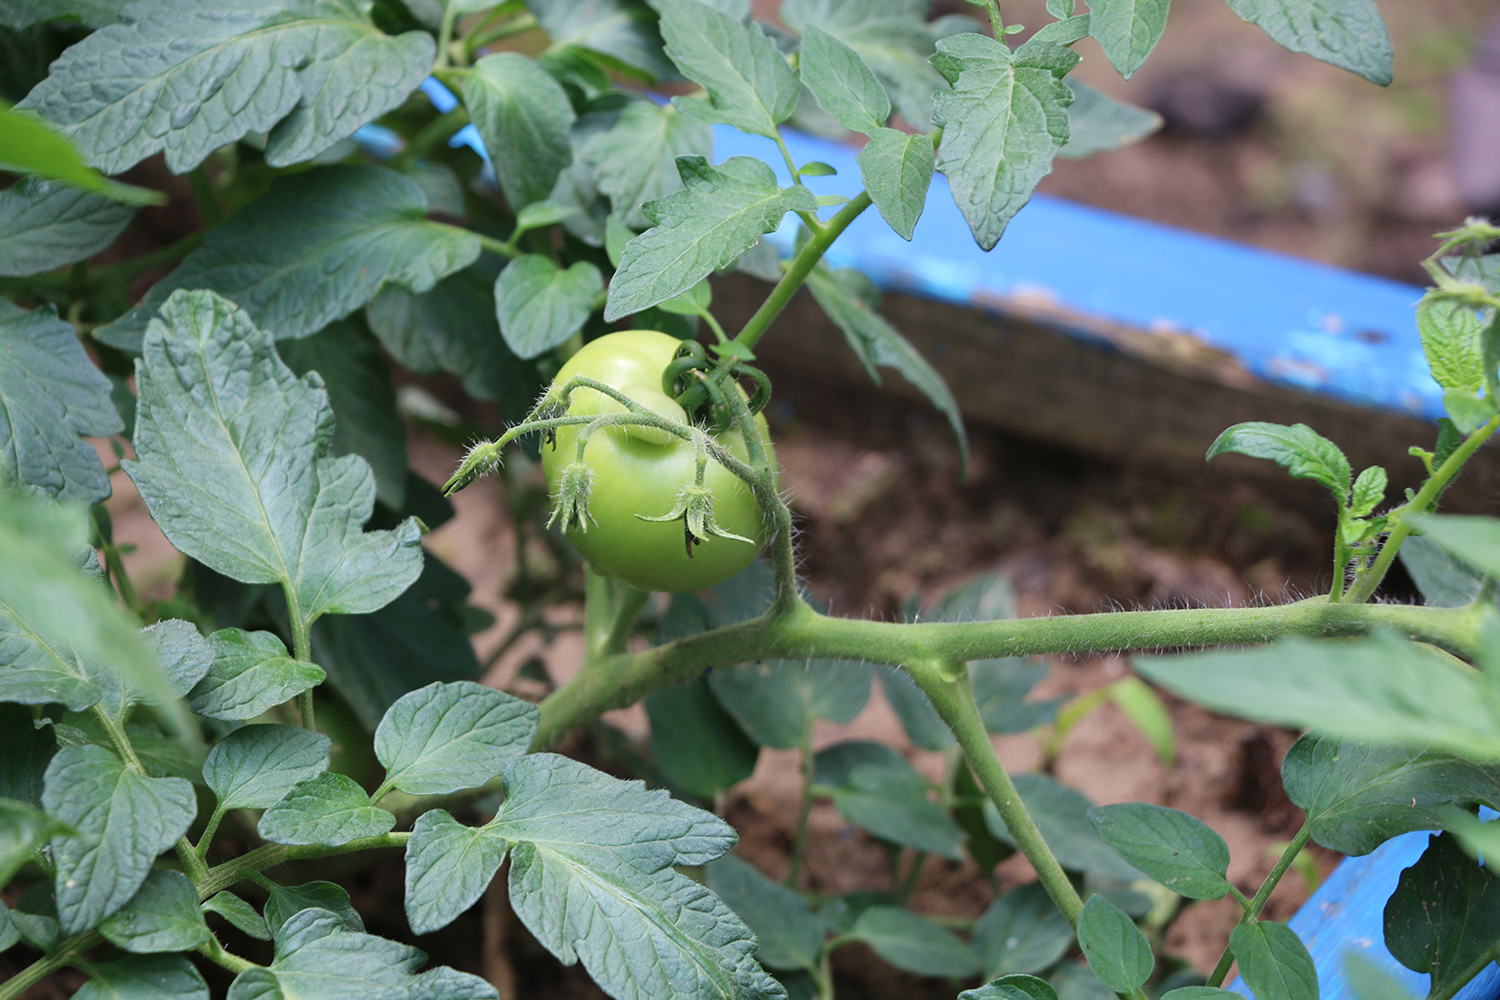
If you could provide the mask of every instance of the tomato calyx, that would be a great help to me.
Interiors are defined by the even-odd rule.
[[[590,524],[598,522],[589,511],[588,503],[595,479],[595,472],[586,462],[575,460],[564,467],[554,498],[553,510],[547,522],[549,528],[560,525],[564,533],[572,531],[587,532]]]
[[[684,542],[687,558],[693,558],[695,546],[712,537],[738,541],[754,545],[756,541],[723,529],[718,523],[713,511],[713,492],[701,483],[684,485],[679,491],[672,508],[667,514],[659,516],[636,515],[641,521],[656,522],[668,522],[681,519],[684,523]]]

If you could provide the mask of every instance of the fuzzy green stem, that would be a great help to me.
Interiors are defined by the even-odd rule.
[[[236,975],[258,966],[254,963],[227,951],[215,937],[211,936],[209,941],[196,949],[211,961]]]
[[[1481,425],[1440,465],[1409,504],[1405,505],[1397,515],[1397,522],[1384,541],[1377,557],[1369,571],[1350,592],[1346,600],[1350,603],[1362,603],[1369,600],[1378,588],[1405,539],[1412,531],[1412,524],[1406,515],[1413,512],[1426,513],[1434,506],[1444,490],[1457,475],[1471,455],[1500,428],[1500,415],[1496,415]]]
[[[102,937],[98,931],[90,931],[64,942],[53,951],[0,984],[0,1000],[13,1000],[54,972],[75,962],[87,950],[101,942]]]
[[[450,64],[451,58],[450,48],[456,23],[460,12],[452,0],[446,5],[440,25],[437,46],[436,60],[434,66],[435,71],[447,68]]]
[[[792,843],[789,871],[784,883],[793,889],[797,887],[804,861],[810,814],[815,796],[815,756],[811,743],[811,733],[809,730],[800,749],[802,788],[797,824]]]
[[[1309,825],[1305,822],[1292,841],[1282,853],[1254,897],[1248,903],[1240,923],[1247,924],[1257,920],[1272,892],[1291,865],[1308,843],[1311,833]],[[1235,957],[1227,945],[1206,985],[1213,987],[1221,986]]]
[[[305,621],[295,595],[287,588],[286,599],[293,638],[293,657],[300,662],[312,662],[310,643],[311,622]],[[301,726],[309,730],[315,730],[313,690],[309,689],[298,694],[298,703]]]

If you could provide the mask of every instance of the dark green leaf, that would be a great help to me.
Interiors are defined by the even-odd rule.
[[[322,379],[334,417],[334,430],[329,453],[335,456],[356,454],[368,461],[375,478],[377,500],[395,511],[404,507],[407,469],[406,427],[398,411],[389,366],[372,337],[349,323],[335,323],[311,337],[280,342],[276,349],[291,371],[300,378],[315,370]]]
[[[325,674],[317,665],[292,659],[278,636],[266,631],[246,632],[234,627],[214,632],[209,641],[214,651],[214,660],[209,672],[188,695],[188,704],[197,714],[228,721],[240,721],[252,719],[322,682]]]
[[[679,108],[705,121],[726,123],[749,133],[776,138],[776,126],[792,115],[800,92],[797,77],[773,41],[755,23],[745,24],[696,0],[656,0],[667,54],[686,76],[704,87],[711,102],[698,99],[677,102]]]
[[[362,5],[342,0],[311,4],[288,0],[204,6],[189,0],[169,1],[122,9],[120,22],[94,33],[68,49],[21,105],[55,122],[91,164],[108,174],[119,173],[156,152],[164,152],[169,169],[182,174],[198,165],[209,153],[250,133],[268,133],[265,158],[273,166],[284,166],[313,157],[401,103],[431,70],[435,47],[430,35],[416,30],[392,39],[375,29]]]
[[[111,244],[134,216],[135,207],[57,183],[33,179],[25,179],[0,193],[0,275],[26,275],[44,272],[91,257]]]
[[[987,251],[999,241],[1012,215],[1027,203],[1036,184],[1050,171],[1055,153],[1068,139],[1067,107],[1073,95],[1041,58],[1078,57],[1058,46],[1045,46],[1034,62],[1012,57],[1007,46],[979,34],[961,34],[937,42],[938,51],[959,69],[952,93],[940,92],[935,99],[934,121],[945,129],[937,155],[937,169],[947,174],[953,195],[980,246]]]
[[[1142,874],[1118,857],[1097,835],[1088,821],[1088,813],[1093,804],[1079,792],[1059,784],[1048,776],[1037,773],[1015,775],[1014,784],[1023,802],[1058,861],[1067,869],[1125,881],[1137,880]],[[1008,845],[1016,846],[993,803],[985,802],[985,817],[995,837]]]
[[[327,669],[329,681],[370,731],[374,729],[390,706],[404,694],[433,681],[468,681],[481,673],[465,626],[464,611],[469,590],[468,582],[428,553],[417,581],[387,606],[371,614],[326,616],[314,626],[312,646],[315,658]]]
[[[1001,977],[977,989],[965,991],[959,994],[958,1000],[1057,1000],[1057,994],[1051,984],[1030,975],[1014,974]]]
[[[417,293],[428,291],[439,280],[472,263],[480,253],[477,236],[462,229],[426,219],[427,199],[417,182],[391,170],[362,164],[325,167],[276,179],[268,192],[205,237],[205,243],[156,285],[138,305],[95,333],[100,340],[128,351],[139,351],[148,321],[177,289],[209,289],[236,303],[255,325],[278,340],[309,336],[368,302],[384,284],[393,283]]]
[[[896,906],[872,906],[862,913],[847,933],[849,937],[865,942],[882,958],[899,968],[921,975],[964,978],[980,972],[980,963],[972,948],[946,929],[902,907]]]
[[[1162,995],[1161,1000],[1208,1000],[1234,1000],[1234,997],[1243,995],[1232,991],[1208,986],[1186,986],[1167,991]]]
[[[1434,542],[1424,536],[1408,536],[1398,553],[1403,565],[1417,586],[1427,607],[1460,607],[1471,602],[1480,589],[1482,577]]]
[[[303,1000],[346,1000],[350,997],[411,997],[426,1000],[492,1000],[498,996],[494,988],[478,977],[441,966],[418,974],[427,957],[419,949],[348,928],[339,914],[314,907],[291,916],[275,932],[275,958],[268,968],[256,967],[239,975],[228,990],[228,1000],[269,1000],[275,996]]]
[[[260,940],[270,941],[271,935],[265,919],[251,905],[227,890],[216,894],[200,906],[204,913],[211,912],[218,914],[243,933]]]
[[[1098,42],[1111,63],[1127,80],[1139,69],[1159,40],[1166,24],[1170,0],[1088,0],[1090,12],[1090,34]]]
[[[928,798],[930,783],[897,753],[880,744],[856,741],[832,745],[816,754],[815,783],[828,789],[843,818],[863,827],[878,838],[957,860],[964,835],[943,808]]]
[[[425,934],[447,926],[480,898],[497,872],[509,848],[508,841],[486,829],[464,826],[444,810],[436,809],[419,816],[406,847],[405,910],[412,932]]]
[[[1079,943],[1091,969],[1103,984],[1120,993],[1132,992],[1146,982],[1154,968],[1155,960],[1148,942],[1130,917],[1102,896],[1094,895],[1088,899],[1079,918],[1077,931]]]
[[[533,202],[548,198],[560,172],[573,161],[569,135],[576,115],[562,86],[533,60],[513,51],[482,57],[463,80],[464,100],[494,162],[496,176],[509,205],[516,211]]]
[[[204,781],[215,794],[222,810],[237,808],[264,809],[281,800],[293,786],[304,780],[315,777],[327,769],[331,753],[331,741],[323,734],[291,726],[262,724],[246,726],[228,735],[211,750],[203,767]]]
[[[506,799],[490,828],[513,844],[510,874],[510,899],[516,913],[538,941],[567,965],[580,960],[602,989],[614,996],[634,1000],[667,995],[733,997],[780,993],[780,988],[754,962],[755,936],[725,905],[702,886],[674,870],[673,865],[702,865],[722,855],[735,841],[733,830],[714,816],[646,790],[640,782],[619,781],[576,762],[551,754],[533,754],[511,761],[505,774]]]
[[[769,660],[715,671],[709,675],[709,683],[724,708],[755,743],[778,749],[793,749],[803,746],[811,734],[814,721],[820,718],[847,724],[866,704],[870,690],[871,670],[868,665],[835,660]]]
[[[59,922],[64,933],[74,934],[91,928],[126,904],[141,886],[157,856],[185,833],[196,812],[196,798],[190,783],[179,778],[150,778],[131,771],[115,756],[99,746],[63,746],[52,759],[46,771],[43,805],[48,813],[70,826],[76,833],[53,836],[51,846],[56,867],[56,887]]]
[[[325,773],[298,783],[278,802],[265,811],[259,822],[259,833],[271,842],[292,845],[311,844],[338,846],[354,840],[385,834],[395,825],[395,815],[373,805],[365,792],[348,775]]]
[[[1074,943],[1074,931],[1039,883],[1028,883],[998,897],[973,928],[973,944],[982,959],[985,977],[989,979],[1016,973],[1038,973],[1053,966]]]
[[[265,907],[265,920],[272,936],[293,916],[308,909],[316,908],[332,912],[340,918],[344,929],[355,932],[364,930],[363,921],[351,904],[347,891],[335,883],[324,881],[314,881],[288,887],[272,884],[268,887],[269,895]]]
[[[1392,49],[1387,29],[1374,0],[1226,0],[1233,11],[1242,18],[1263,28],[1272,39],[1284,47],[1349,70],[1379,85],[1388,85],[1392,79]]]
[[[640,100],[629,103],[611,127],[590,137],[578,152],[595,174],[600,191],[608,197],[613,211],[629,227],[639,230],[648,228],[652,223],[641,211],[642,205],[673,193],[682,187],[675,158],[686,155],[711,156],[712,133],[710,128],[681,114],[672,105],[660,106],[648,101]]]
[[[594,301],[604,289],[603,278],[595,265],[584,260],[562,270],[552,259],[540,254],[526,254],[508,264],[500,274],[494,286],[495,306],[499,326],[508,346],[520,358],[531,359],[563,344],[580,331],[594,309]]]
[[[1146,803],[1125,803],[1092,808],[1088,818],[1101,839],[1129,863],[1179,895],[1195,899],[1220,899],[1229,892],[1230,886],[1226,876],[1230,857],[1227,845],[1221,837],[1200,820],[1183,811]]]
[[[11,918],[9,908],[0,900],[0,952],[4,952],[21,941],[19,929]]]
[[[1384,910],[1385,939],[1392,955],[1410,970],[1432,975],[1430,999],[1447,1000],[1494,959],[1500,940],[1500,879],[1464,852],[1451,834],[1431,839],[1421,858],[1403,873]]]
[[[1290,475],[1297,478],[1310,478],[1329,489],[1341,506],[1347,505],[1352,474],[1347,460],[1338,446],[1303,424],[1287,426],[1262,422],[1247,422],[1230,427],[1218,437],[1207,452],[1206,461],[1219,455],[1232,452],[1273,461],[1287,469]]]
[[[10,799],[0,798],[0,888],[4,887],[15,873],[60,827],[59,823],[31,804]]]
[[[771,968],[817,970],[824,936],[824,927],[805,900],[794,891],[765,877],[757,868],[730,854],[706,866],[704,872],[707,886],[746,922],[758,939],[757,960]]]
[[[363,532],[374,505],[374,480],[367,462],[353,455],[336,458],[326,454],[333,423],[327,397],[310,379],[297,379],[277,356],[270,337],[252,324],[246,313],[210,292],[182,292],[163,306],[164,322],[152,323],[137,370],[139,391],[134,443],[138,459],[124,463],[158,525],[180,551],[243,583],[282,583],[295,619],[309,624],[325,613],[367,613],[385,606],[414,581],[421,570],[420,527],[410,518],[392,531]]]
[[[180,697],[185,697],[210,669],[214,658],[213,648],[192,623],[181,619],[167,619],[155,623],[141,630],[141,638],[160,666],[172,689]]]
[[[20,479],[67,500],[92,501],[108,497],[112,489],[96,451],[79,436],[102,436],[120,432],[124,427],[109,397],[110,384],[85,353],[72,325],[61,320],[51,306],[28,313],[5,300],[0,300],[0,468],[7,468]]]
[[[611,281],[605,319],[610,322],[683,293],[713,271],[730,265],[763,235],[776,229],[788,211],[814,211],[816,198],[805,187],[779,188],[770,167],[753,157],[735,156],[715,167],[699,156],[679,156],[677,166],[685,189],[645,205],[642,211],[658,225],[626,244],[619,267]],[[672,0],[688,6],[702,6],[695,0]],[[721,16],[703,7],[706,14]]]
[[[962,464],[968,465],[968,444],[959,407],[942,378],[905,338],[871,308],[866,298],[873,289],[866,277],[851,269],[828,270],[816,268],[808,275],[807,286],[826,314],[844,333],[847,341],[877,384],[881,381],[875,371],[877,367],[893,367],[909,382],[923,393],[948,420],[958,440]]]
[[[74,1000],[210,1000],[208,986],[191,962],[184,955],[151,955],[147,956],[128,956],[118,961],[90,964],[89,969],[92,978],[73,994]]]
[[[413,795],[443,794],[477,786],[498,775],[510,760],[525,753],[538,724],[539,712],[533,704],[470,681],[435,682],[399,698],[387,712],[374,733],[374,752],[387,771],[387,784]]]
[[[1410,515],[1412,521],[1425,537],[1464,563],[1492,577],[1500,577],[1500,521],[1490,517],[1451,515],[1415,515]]]
[[[126,951],[137,953],[155,953],[190,950],[207,943],[211,937],[199,906],[198,893],[192,882],[180,872],[159,869],[150,872],[141,887],[127,905],[103,921],[99,929],[107,940]]]
[[[608,57],[626,66],[658,78],[672,75],[672,65],[663,53],[655,13],[641,0],[527,0],[527,5],[552,41],[554,47],[574,45]]]
[[[651,693],[644,702],[650,724],[652,758],[673,788],[704,799],[710,799],[750,776],[758,760],[758,750],[715,698],[706,679],[701,677]]]
[[[804,29],[799,56],[799,68],[802,81],[823,109],[831,114],[848,130],[870,134],[882,127],[891,114],[890,101],[882,85],[856,51],[814,25],[809,25]]]
[[[41,22],[60,19],[77,20],[91,28],[99,28],[118,21],[119,11],[127,0],[11,0],[0,13],[0,24],[16,29],[23,29]]]
[[[1482,679],[1439,654],[1388,635],[1379,634],[1371,638],[1343,643],[1322,643],[1299,639],[1283,640],[1263,649],[1169,657],[1138,657],[1134,664],[1138,672],[1181,696],[1226,714],[1314,730],[1335,737],[1446,748],[1477,758],[1500,758],[1500,720],[1488,707]]]
[[[1073,94],[1073,100],[1068,109],[1069,139],[1058,151],[1059,156],[1076,159],[1129,145],[1157,131],[1162,126],[1162,117],[1156,113],[1112,98],[1080,81],[1068,80],[1067,85]]]
[[[1256,996],[1283,998],[1287,1000],[1318,1000],[1319,993],[1317,973],[1313,960],[1297,934],[1284,924],[1265,920],[1238,925],[1231,934],[1230,946],[1238,965],[1240,975]]]
[[[909,240],[922,213],[934,170],[936,153],[929,136],[906,134],[886,127],[871,131],[869,141],[856,157],[866,189],[885,220],[902,237]]]
[[[40,805],[46,766],[56,751],[57,744],[53,729],[51,725],[35,726],[31,710],[16,704],[0,703],[0,732],[5,734],[5,753],[0,756],[0,798],[31,805]]]
[[[1388,839],[1407,832],[1439,828],[1447,806],[1500,805],[1500,765],[1479,765],[1447,751],[1341,741],[1307,734],[1289,749],[1282,766],[1282,781],[1290,801],[1306,811],[1313,839],[1329,849],[1350,855],[1366,855]]]

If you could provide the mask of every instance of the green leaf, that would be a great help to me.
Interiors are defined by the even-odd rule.
[[[1087,0],[1090,11],[1090,34],[1100,45],[1109,61],[1124,78],[1129,79],[1142,65],[1159,40],[1166,24],[1170,0]]]
[[[111,435],[124,429],[118,413],[110,400],[110,382],[89,359],[72,325],[59,319],[51,306],[27,313],[6,300],[0,300],[0,464],[22,480],[66,500],[97,501],[109,496],[112,489],[96,451],[80,437]]]
[[[412,795],[444,794],[478,786],[500,773],[510,760],[525,753],[538,724],[539,712],[535,705],[493,689],[469,681],[435,682],[399,698],[385,714],[374,734],[374,752],[387,771],[386,783]]]
[[[959,859],[963,833],[942,807],[928,798],[930,783],[900,755],[884,745],[859,740],[832,745],[818,752],[815,759],[815,784],[824,787],[845,819],[863,827],[876,837],[955,860]]]
[[[29,803],[0,798],[0,888],[4,887],[19,869],[63,825]]]
[[[534,358],[565,343],[583,327],[593,310],[595,300],[604,288],[603,278],[595,264],[580,260],[564,270],[549,257],[539,254],[526,254],[509,263],[499,275],[494,288],[496,313],[500,329],[510,349],[520,358]]]
[[[1500,879],[1464,852],[1453,836],[1445,834],[1431,839],[1420,860],[1402,873],[1397,887],[1383,910],[1386,944],[1395,958],[1412,971],[1432,976],[1429,996],[1435,1000],[1448,999],[1493,960],[1500,945]]]
[[[612,61],[656,78],[672,76],[674,68],[662,51],[662,43],[657,28],[657,15],[641,0],[527,0],[527,5],[556,48],[573,45],[607,57]]]
[[[1103,984],[1120,994],[1135,990],[1145,983],[1155,966],[1155,960],[1148,942],[1130,917],[1103,896],[1094,894],[1085,902],[1078,924],[1078,941],[1091,969]]]
[[[276,997],[300,1000],[344,1000],[356,996],[421,998],[425,1000],[492,1000],[498,995],[494,988],[478,977],[441,966],[418,974],[427,957],[419,949],[348,928],[338,913],[311,907],[292,916],[275,931],[275,957],[269,967],[255,967],[237,976],[227,992],[227,1000],[269,1000]]]
[[[891,114],[891,104],[883,86],[856,51],[814,25],[809,25],[804,29],[799,57],[799,66],[802,82],[810,90],[820,106],[849,130],[869,134],[882,127]]]
[[[204,243],[123,316],[95,332],[98,338],[125,351],[139,351],[147,322],[177,289],[211,289],[237,304],[255,325],[279,340],[309,336],[365,304],[388,282],[420,294],[432,288],[437,281],[472,263],[480,253],[477,236],[465,230],[425,219],[428,200],[415,180],[390,170],[368,165],[342,165],[321,168],[278,178],[267,192],[205,237]]]
[[[461,377],[466,392],[477,399],[498,401],[503,416],[518,420],[531,406],[542,386],[535,368],[514,356],[499,333],[492,288],[499,270],[491,260],[483,260],[443,280],[426,293],[415,294],[397,285],[386,285],[366,307],[365,316],[372,330],[401,367],[419,375],[445,371]]]
[[[929,136],[907,134],[886,127],[871,131],[869,141],[856,156],[866,189],[882,216],[898,235],[909,241],[922,213],[934,170],[936,153]]]
[[[1028,883],[998,897],[973,927],[973,946],[980,955],[987,980],[1017,973],[1039,973],[1056,964],[1074,943],[1074,931],[1039,883]]]
[[[707,681],[724,709],[755,743],[777,749],[794,749],[805,745],[817,718],[842,724],[850,721],[866,705],[870,690],[871,670],[868,665],[844,661],[824,660],[768,660],[710,672]]]
[[[969,449],[959,407],[942,378],[908,341],[871,307],[868,301],[874,290],[868,279],[852,269],[831,270],[816,268],[808,275],[807,286],[822,309],[844,333],[847,341],[876,383],[880,384],[876,367],[893,367],[909,382],[924,394],[947,419],[958,441],[962,465],[967,466]]]
[[[431,36],[418,30],[392,38],[375,29],[364,6],[350,0],[239,2],[206,6],[187,0],[167,0],[152,5],[123,8],[119,23],[103,28],[67,49],[21,105],[56,123],[91,165],[108,174],[119,173],[157,152],[164,152],[171,171],[184,174],[218,148],[252,133],[267,133],[266,160],[276,168],[311,158],[402,103],[431,70],[435,49]]]
[[[1348,461],[1339,447],[1302,423],[1289,426],[1261,422],[1246,422],[1229,427],[1212,444],[1205,457],[1207,461],[1219,455],[1232,452],[1273,461],[1287,469],[1291,477],[1312,479],[1331,490],[1341,507],[1348,505],[1351,473]]]
[[[1399,558],[1429,607],[1456,608],[1470,603],[1479,592],[1483,577],[1431,540],[1423,536],[1408,536],[1399,551]]]
[[[264,918],[249,903],[225,889],[201,904],[201,911],[217,913],[242,932],[256,939],[267,941],[271,940],[271,933]]]
[[[210,670],[214,656],[213,648],[192,623],[181,619],[165,619],[140,630],[140,636],[160,666],[174,693],[184,698]]]
[[[1317,973],[1313,960],[1298,935],[1283,923],[1262,920],[1237,926],[1230,935],[1230,947],[1238,964],[1240,975],[1256,996],[1283,998],[1287,1000],[1318,1000],[1319,994]]]
[[[988,732],[1002,734],[1025,732],[1053,720],[1062,701],[1058,699],[1039,701],[1024,701],[1025,696],[1048,674],[1046,665],[1019,658],[1001,658],[970,663],[971,682],[982,719]]]
[[[442,809],[434,809],[419,816],[406,847],[405,910],[412,932],[419,934],[429,933],[448,925],[476,902],[483,894],[498,870],[509,848],[509,842],[485,828],[464,826]]]
[[[619,267],[611,281],[605,318],[608,323],[680,294],[716,270],[730,265],[763,235],[775,230],[788,211],[813,211],[816,207],[815,198],[805,187],[779,188],[770,167],[753,157],[735,156],[714,167],[700,156],[679,156],[677,166],[685,189],[643,206],[644,213],[658,225],[626,244]],[[679,5],[700,6],[695,0],[672,0]],[[703,7],[706,13],[721,16]]]
[[[275,935],[285,923],[295,915],[309,909],[320,909],[332,912],[339,917],[344,929],[355,932],[364,930],[364,924],[359,914],[350,903],[348,892],[337,884],[326,881],[314,881],[286,887],[272,883],[266,886],[269,894],[265,907],[265,920],[271,935]]]
[[[650,725],[652,758],[673,789],[706,799],[710,799],[750,776],[758,760],[758,750],[715,698],[706,679],[701,677],[654,692],[644,702]]]
[[[6,951],[20,942],[20,931],[11,918],[9,908],[0,900],[0,952]]]
[[[807,902],[792,889],[768,879],[752,865],[733,855],[728,855],[706,866],[704,872],[706,883],[754,932],[759,942],[755,955],[760,964],[777,969],[818,970],[824,935],[824,927]]]
[[[938,52],[955,64],[959,72],[952,92],[940,92],[935,99],[934,121],[945,129],[937,155],[937,169],[947,175],[953,195],[980,246],[987,251],[999,241],[1012,215],[1027,203],[1036,184],[1050,171],[1055,153],[1068,139],[1067,107],[1073,95],[1043,60],[1077,56],[1057,46],[1045,46],[1031,62],[1012,55],[1005,45],[978,34],[961,34],[937,42]]]
[[[1066,46],[1070,46],[1090,35],[1091,19],[1088,14],[1074,16],[1068,16],[1058,21],[1045,25],[1032,35],[1028,42],[1048,43]]]
[[[1200,820],[1183,811],[1145,803],[1127,803],[1095,807],[1088,812],[1089,819],[1101,839],[1129,863],[1179,895],[1195,899],[1220,899],[1229,892],[1230,884],[1226,876],[1230,857],[1227,845],[1221,837]]]
[[[1355,1000],[1414,1000],[1407,990],[1389,971],[1352,949],[1344,956],[1344,977]],[[1206,997],[1202,1000],[1221,1000]]]
[[[323,382],[335,418],[330,453],[335,456],[356,454],[368,461],[375,478],[377,500],[393,510],[400,510],[405,503],[407,466],[406,427],[396,407],[396,397],[388,364],[372,337],[351,323],[334,323],[311,337],[278,342],[277,351],[294,375],[301,377],[315,371]]]
[[[155,858],[186,832],[196,812],[196,798],[190,783],[179,778],[152,778],[129,771],[119,759],[99,746],[62,747],[46,769],[43,805],[48,814],[69,825],[75,833],[54,836],[50,842],[56,869],[55,884],[59,923],[64,933],[72,935],[93,927],[126,904],[144,882]]]
[[[291,726],[262,724],[246,726],[228,735],[211,750],[203,768],[204,781],[217,797],[220,810],[239,808],[264,809],[278,802],[299,782],[315,777],[327,769],[331,754],[331,740],[323,734]]]
[[[463,93],[465,104],[494,161],[496,176],[513,211],[550,196],[560,171],[573,161],[569,135],[576,115],[562,86],[534,61],[518,53],[508,52],[482,57],[464,78]]]
[[[103,921],[99,929],[107,940],[126,951],[136,953],[154,953],[190,950],[207,943],[211,936],[199,907],[198,893],[191,880],[179,872],[159,869],[150,872],[141,887],[126,906]]]
[[[1157,113],[1115,99],[1080,81],[1066,80],[1066,84],[1073,94],[1073,102],[1068,106],[1069,139],[1058,151],[1058,156],[1074,159],[1083,158],[1096,153],[1117,149],[1140,140],[1160,129],[1163,120]]]
[[[72,996],[77,1000],[209,1000],[209,989],[199,972],[184,955],[127,956],[119,961],[89,964],[90,979]]]
[[[1392,79],[1392,49],[1387,29],[1374,0],[1227,0],[1231,9],[1243,19],[1259,26],[1275,41],[1286,48],[1351,71],[1378,85],[1388,85]]]
[[[515,912],[538,940],[566,965],[579,961],[604,991],[623,1000],[647,1000],[658,996],[739,997],[781,991],[753,960],[755,937],[727,907],[704,887],[674,870],[673,865],[702,865],[724,854],[734,842],[734,830],[712,815],[681,804],[636,782],[619,781],[572,760],[551,754],[533,754],[511,761],[505,775],[506,798],[490,829],[511,842],[510,899]]]
[[[134,217],[136,207],[56,183],[32,179],[25,179],[0,193],[0,275],[26,275],[44,272],[88,258],[109,246]]]
[[[1207,986],[1188,986],[1177,988],[1162,994],[1161,1000],[1172,998],[1176,1000],[1233,1000],[1234,997],[1243,995],[1233,991]]]
[[[361,531],[374,506],[374,482],[368,464],[356,456],[332,457],[326,453],[333,428],[327,397],[311,377],[298,380],[278,357],[269,336],[255,327],[245,312],[210,292],[182,292],[163,307],[163,321],[151,324],[137,369],[136,461],[124,463],[158,525],[180,551],[243,583],[281,583],[287,595],[293,621],[311,623],[325,613],[363,613],[382,608],[414,582],[421,569],[420,528],[414,519],[405,520],[394,531]]]
[[[722,122],[753,134],[777,138],[776,126],[792,115],[800,92],[797,77],[775,44],[755,23],[745,24],[696,0],[656,0],[655,6],[662,15],[660,26],[667,54],[686,77],[703,86],[710,99],[676,100],[678,108],[710,123]]]
[[[265,811],[259,822],[259,833],[273,843],[296,845],[311,844],[338,846],[360,839],[382,835],[395,826],[396,818],[392,813],[374,806],[367,795],[352,778],[342,774],[326,773],[297,783],[282,799]]]
[[[1447,751],[1341,741],[1307,734],[1289,749],[1282,766],[1282,782],[1291,801],[1306,812],[1313,839],[1331,850],[1354,856],[1368,854],[1387,840],[1406,832],[1439,828],[1449,807],[1468,808],[1476,804],[1500,805],[1500,765],[1479,765]]]
[[[1500,576],[1500,521],[1489,517],[1476,516],[1412,514],[1408,516],[1426,538],[1464,563],[1482,572],[1487,576]]]
[[[24,29],[42,22],[61,19],[76,20],[91,28],[99,28],[116,22],[125,0],[11,0],[0,13],[0,23],[12,29]]]
[[[920,975],[964,978],[979,973],[980,963],[972,948],[946,929],[902,907],[896,906],[873,906],[862,912],[846,936],[866,943],[882,958],[899,968]]]
[[[1133,881],[1141,877],[1141,872],[1125,862],[1098,837],[1088,819],[1092,803],[1082,794],[1058,783],[1044,774],[1027,773],[1014,776],[1014,783],[1022,801],[1057,859],[1067,869],[1123,881]],[[985,817],[993,836],[1014,848],[1015,843],[993,803],[985,802]]]
[[[6,734],[5,753],[0,759],[0,798],[35,806],[40,804],[45,769],[56,750],[56,740],[52,725],[35,726],[32,711],[20,705],[0,703],[0,731]]]
[[[965,991],[959,994],[958,1000],[1057,1000],[1058,996],[1052,985],[1033,976],[1016,974],[1003,976],[979,988]]]
[[[1384,500],[1388,481],[1386,471],[1380,466],[1372,466],[1363,470],[1355,480],[1352,488],[1350,502],[1350,514],[1354,517],[1366,517]]]
[[[214,651],[214,660],[209,672],[188,695],[188,703],[195,713],[211,718],[234,722],[252,719],[322,682],[325,676],[323,670],[315,664],[297,660],[289,656],[281,639],[267,631],[248,632],[234,627],[214,632],[209,641]]]
[[[609,197],[612,210],[627,226],[637,230],[647,229],[652,223],[640,209],[644,204],[674,193],[683,187],[676,165],[677,156],[711,156],[712,132],[708,126],[683,115],[670,105],[659,106],[649,101],[637,100],[629,103],[611,127],[593,135],[583,144],[578,154],[595,174],[600,192]]]
[[[86,165],[74,145],[56,131],[54,126],[27,112],[0,106],[0,169],[25,175],[35,175],[126,204],[137,205],[166,203],[165,196],[155,191],[111,181]]]
[[[1138,657],[1134,663],[1136,671],[1181,696],[1225,714],[1313,730],[1333,737],[1446,748],[1476,759],[1500,759],[1500,720],[1490,711],[1481,680],[1442,655],[1385,634],[1368,639],[1336,644],[1289,638],[1262,649],[1171,657]]]
[[[1476,394],[1486,387],[1482,340],[1483,327],[1480,315],[1473,309],[1447,299],[1437,298],[1430,291],[1417,306],[1417,323],[1425,356],[1433,377],[1445,389]]]

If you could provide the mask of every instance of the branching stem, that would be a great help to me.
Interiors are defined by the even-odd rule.
[[[1309,825],[1305,822],[1294,838],[1280,856],[1253,899],[1243,903],[1246,911],[1240,922],[1244,924],[1252,923],[1257,920],[1271,894],[1285,873],[1308,843],[1311,833]],[[1235,958],[1227,945],[1206,985],[1213,987],[1221,987]],[[1237,897],[1243,902],[1243,895],[1236,892]]]

